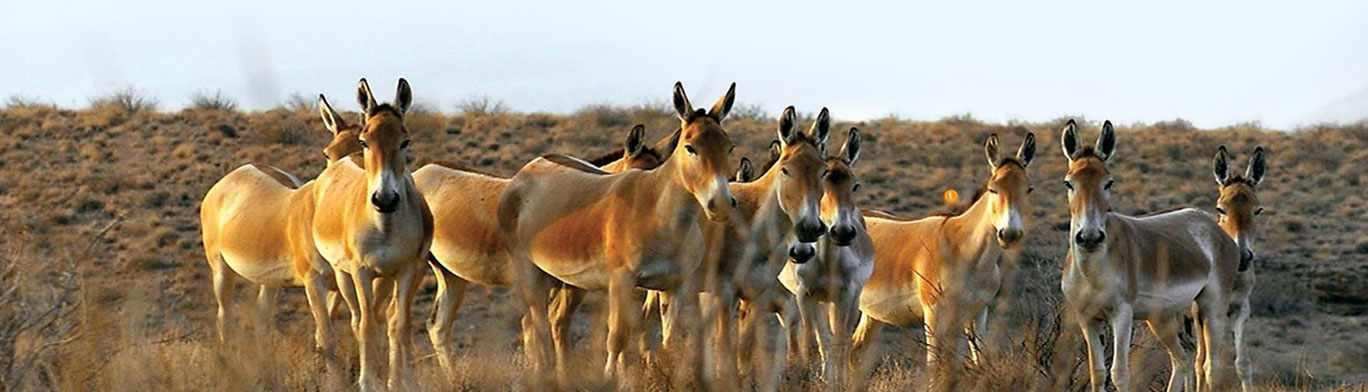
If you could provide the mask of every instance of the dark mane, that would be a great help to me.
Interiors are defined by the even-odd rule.
[[[1004,157],[998,162],[997,166],[1002,166],[1008,164],[1014,164],[1025,170],[1026,167],[1027,166],[1015,157]]]
[[[573,169],[586,173],[600,175],[606,175],[611,174],[587,163],[577,158],[562,154],[548,154],[541,157],[541,158],[561,166]]]
[[[698,119],[703,118],[709,118],[720,123],[720,120],[713,116],[708,113],[707,110],[699,108],[694,110],[694,112],[690,113],[687,117],[685,121],[687,123],[692,122]]]
[[[251,165],[274,180],[281,185],[289,189],[297,189],[300,185],[295,178],[273,166],[259,163],[252,163]]]
[[[597,158],[587,161],[595,166],[601,167],[618,160],[624,158],[625,150],[624,148],[618,148]],[[649,148],[645,151],[653,152]]]
[[[916,219],[899,216],[889,211],[877,209],[862,209],[862,215],[868,217],[873,217],[890,220],[903,222],[915,220]]]
[[[1239,174],[1230,174],[1224,182],[1224,186],[1228,186],[1241,183],[1247,185],[1251,187],[1255,186],[1253,181]]]

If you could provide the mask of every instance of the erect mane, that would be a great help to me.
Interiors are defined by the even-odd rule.
[[[1102,159],[1101,155],[1099,154],[1093,146],[1082,146],[1070,156],[1070,160],[1076,160],[1088,157]]]
[[[625,152],[625,148],[618,148],[603,155],[587,161],[592,165],[601,167],[618,160],[624,158]]]
[[[389,112],[397,117],[403,117],[403,114],[395,107],[389,103],[382,103],[370,108],[367,112],[365,116],[370,117],[375,116],[385,112]]]

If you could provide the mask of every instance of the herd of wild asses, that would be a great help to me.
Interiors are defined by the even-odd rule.
[[[333,140],[323,149],[328,165],[314,180],[303,183],[276,167],[247,164],[233,170],[207,191],[201,209],[203,241],[216,295],[218,339],[224,341],[235,279],[241,277],[260,288],[255,316],[264,326],[279,288],[304,286],[315,325],[315,346],[326,359],[338,355],[328,320],[345,304],[358,345],[359,389],[409,389],[405,372],[412,357],[411,307],[426,270],[436,277],[437,293],[428,332],[435,358],[449,375],[453,370],[454,324],[468,284],[508,287],[523,301],[522,342],[534,385],[565,386],[570,320],[587,291],[606,292],[607,320],[605,378],[618,381],[630,363],[624,355],[629,342],[639,343],[645,360],[654,360],[653,351],[681,345],[680,335],[709,335],[706,353],[690,357],[715,382],[777,391],[790,346],[816,343],[821,380],[840,389],[867,371],[870,348],[883,325],[924,325],[928,370],[957,360],[980,361],[980,346],[964,339],[993,327],[993,305],[1005,278],[999,259],[1018,251],[1029,233],[1025,210],[1033,187],[1028,171],[1037,151],[1034,133],[1027,133],[1015,152],[1004,151],[995,133],[984,143],[988,177],[970,203],[956,211],[912,220],[856,204],[863,137],[852,127],[835,155],[827,150],[832,118],[824,107],[804,131],[792,106],[780,114],[768,164],[755,167],[747,159],[734,168],[733,144],[723,124],[735,102],[735,83],[710,108],[696,108],[678,82],[671,98],[680,128],[656,144],[646,143],[642,125],[630,130],[620,156],[590,161],[556,153],[533,159],[509,179],[434,163],[411,172],[406,160],[411,141],[403,118],[414,100],[408,81],[400,79],[393,103],[379,103],[364,78],[356,89],[361,117],[345,119],[320,94],[319,113]],[[1093,145],[1084,145],[1074,120],[1062,128],[1060,146],[1069,163],[1062,187],[1070,214],[1068,249],[1061,280],[1067,314],[1083,332],[1092,391],[1106,389],[1105,328],[1111,328],[1110,378],[1118,390],[1128,390],[1132,324],[1143,320],[1171,359],[1170,391],[1252,388],[1244,334],[1253,282],[1255,216],[1263,212],[1255,193],[1267,167],[1262,146],[1255,150],[1244,173],[1237,173],[1224,146],[1217,148],[1213,168],[1219,194],[1215,215],[1191,207],[1137,218],[1111,211],[1112,180],[1107,167],[1119,142],[1108,120]],[[387,322],[388,363],[385,383],[381,378],[379,322]],[[1189,316],[1198,345],[1189,355],[1178,338]],[[754,365],[750,354],[759,341],[773,360]],[[757,334],[756,324],[773,315],[781,329]]]

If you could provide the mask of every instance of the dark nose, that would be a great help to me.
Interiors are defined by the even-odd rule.
[[[804,264],[815,256],[815,248],[809,244],[796,244],[789,247],[789,256],[792,261],[797,264]]]
[[[825,233],[826,229],[825,225],[819,220],[814,219],[804,222],[800,222],[796,228],[797,236],[800,242],[809,243],[815,242]]]
[[[1023,235],[1022,230],[1016,229],[999,229],[997,232],[998,239],[1005,244],[1012,244],[1021,239]]]
[[[840,246],[849,246],[856,236],[856,231],[854,227],[847,225],[836,225],[831,230],[831,235],[836,244]]]
[[[1255,257],[1255,253],[1251,250],[1245,248],[1241,253],[1241,259],[1238,268],[1238,270],[1242,272],[1248,269]]]
[[[1106,235],[1102,230],[1084,230],[1076,233],[1074,240],[1077,245],[1088,250],[1095,250],[1105,241]]]
[[[379,213],[391,213],[395,211],[399,203],[399,197],[397,193],[393,192],[388,192],[378,191],[371,194],[371,202]]]
[[[737,207],[738,203],[737,199],[735,197],[731,197],[730,199],[730,203],[732,207]]]

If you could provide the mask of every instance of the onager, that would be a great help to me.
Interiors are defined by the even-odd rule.
[[[506,242],[498,226],[498,199],[509,183],[507,179],[440,164],[428,164],[413,173],[416,186],[429,205],[434,217],[434,234],[431,252],[434,260],[432,268],[437,279],[437,291],[433,306],[433,318],[428,333],[440,365],[449,373],[453,371],[451,366],[454,325],[468,282],[491,286],[506,286],[512,283],[514,271],[506,253]],[[653,169],[664,160],[658,149],[644,145],[644,126],[638,125],[629,132],[623,149],[605,156],[601,167],[610,172],[619,172],[631,169]],[[568,338],[565,334],[570,322],[568,309],[573,309],[581,297],[576,288],[566,287],[570,292],[558,294],[550,318],[554,343],[558,358],[562,358]]]
[[[1250,297],[1256,278],[1252,265],[1255,259],[1254,243],[1258,228],[1256,217],[1262,214],[1263,208],[1256,191],[1257,185],[1263,181],[1267,165],[1264,149],[1261,145],[1256,148],[1243,175],[1229,170],[1230,155],[1225,146],[1220,146],[1214,159],[1214,173],[1219,189],[1216,208],[1218,223],[1224,231],[1236,244],[1240,253],[1240,261],[1234,284],[1230,313],[1234,341],[1235,363],[1243,391],[1250,391],[1253,387],[1250,359],[1245,351],[1244,340],[1244,324],[1250,316]],[[1205,352],[1199,344],[1197,350],[1197,366],[1207,366]],[[1205,379],[1199,376],[1198,385],[1204,385]]]
[[[1080,147],[1077,138],[1075,121],[1070,121],[1063,130],[1061,141],[1064,155],[1069,161],[1064,183],[1067,189],[1070,214],[1069,248],[1063,268],[1061,286],[1065,298],[1067,315],[1079,324],[1087,345],[1090,380],[1093,392],[1104,391],[1106,382],[1102,328],[1109,322],[1114,341],[1111,377],[1118,391],[1129,391],[1133,388],[1129,375],[1129,359],[1133,320],[1145,320],[1161,344],[1169,352],[1172,372],[1168,385],[1168,391],[1183,390],[1191,380],[1189,359],[1178,338],[1183,312],[1195,303],[1204,349],[1211,357],[1200,371],[1217,385],[1226,385],[1230,372],[1227,354],[1228,310],[1240,258],[1239,248],[1205,212],[1189,208],[1142,217],[1132,217],[1111,211],[1110,195],[1115,182],[1107,167],[1107,161],[1115,155],[1116,139],[1111,122],[1105,122],[1095,147]]]
[[[861,185],[852,168],[859,157],[861,148],[861,136],[857,128],[851,128],[847,139],[838,156],[827,157],[821,179],[823,192],[820,204],[821,222],[830,229],[816,244],[816,255],[811,261],[803,263],[796,259],[785,264],[779,278],[783,285],[795,297],[804,331],[815,334],[823,364],[823,373],[830,388],[841,389],[846,387],[845,375],[849,372],[840,364],[850,356],[851,332],[860,318],[859,299],[863,288],[874,270],[875,246],[866,227],[866,222],[855,202],[854,195]],[[829,303],[826,318],[821,318],[818,302]]]
[[[853,368],[863,370],[858,364],[867,358],[866,352],[875,341],[883,324],[906,326],[922,323],[925,328],[927,370],[935,375],[942,367],[938,361],[957,358],[963,341],[957,336],[962,330],[970,336],[986,335],[994,301],[999,293],[1004,275],[1003,259],[1007,252],[1018,250],[1027,234],[1028,194],[1033,191],[1027,170],[1034,157],[1036,149],[1035,134],[1028,132],[1015,155],[1004,157],[999,153],[999,139],[995,133],[984,144],[989,177],[970,205],[961,212],[912,220],[902,220],[883,213],[871,212],[866,215],[869,232],[876,245],[875,270],[860,295],[860,308],[863,314],[854,336]],[[976,342],[969,342],[970,355],[977,362],[979,354]],[[947,192],[947,201],[952,199],[953,192]]]
[[[312,223],[314,241],[321,255],[332,265],[339,290],[351,309],[360,358],[359,384],[362,391],[378,389],[378,364],[372,352],[379,348],[375,339],[377,314],[382,298],[374,287],[393,287],[392,312],[389,318],[389,361],[388,384],[391,389],[401,388],[412,342],[409,330],[411,306],[432,239],[433,218],[407,167],[407,155],[410,142],[403,116],[412,103],[412,94],[408,82],[400,78],[394,105],[377,103],[365,78],[359,82],[357,97],[363,111],[358,140],[363,149],[363,169],[351,164],[333,165],[320,174],[315,191],[317,206]]]
[[[334,288],[332,267],[317,253],[310,230],[315,201],[312,196],[316,181],[300,184],[299,180],[275,167],[256,164],[246,164],[235,169],[210,188],[201,205],[201,226],[206,256],[213,278],[213,290],[218,304],[217,327],[220,344],[226,341],[226,324],[235,278],[241,277],[259,287],[255,324],[260,332],[268,331],[278,288],[304,286],[315,323],[315,348],[331,356],[332,341],[328,308],[331,304],[324,304],[326,294]],[[323,122],[333,138],[323,150],[329,168],[361,149],[358,139],[358,128],[325,111]],[[320,108],[328,105],[320,95]]]
[[[734,146],[721,124],[735,101],[735,85],[708,110],[694,110],[680,83],[675,84],[673,104],[681,123],[679,143],[665,163],[653,170],[631,170],[613,175],[582,161],[559,155],[546,155],[527,164],[512,178],[499,202],[499,218],[516,271],[516,282],[528,313],[526,348],[540,377],[545,375],[550,327],[546,318],[547,292],[561,282],[586,290],[608,291],[608,354],[603,374],[613,381],[627,369],[624,348],[638,321],[641,304],[633,292],[637,288],[670,292],[678,298],[690,298],[698,293],[691,278],[702,262],[706,246],[703,234],[703,219],[726,222],[736,204],[726,180],[733,173],[729,156]],[[564,378],[563,363],[556,362],[557,376]]]

